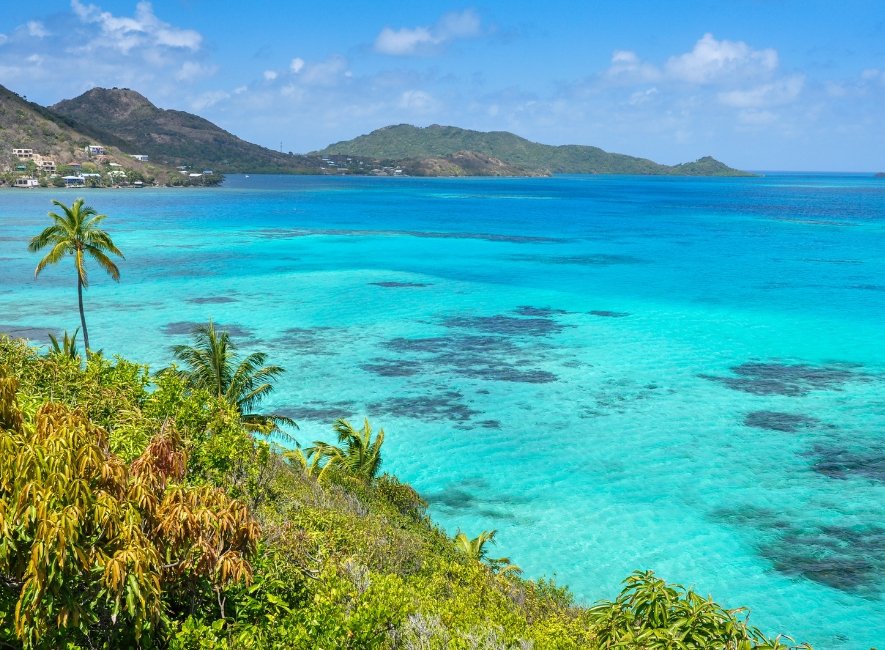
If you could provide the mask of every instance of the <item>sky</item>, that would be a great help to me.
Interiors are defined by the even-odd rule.
[[[160,107],[195,112],[244,139],[276,149],[303,153],[392,124],[445,124],[480,130],[504,130],[547,144],[586,144],[671,164],[711,155],[736,167],[755,170],[885,171],[885,0],[542,0],[483,1],[463,3],[380,0],[324,2],[285,0],[222,2],[215,0],[43,0],[29,3],[4,0],[0,16],[0,84],[45,106],[98,86],[134,88]]]

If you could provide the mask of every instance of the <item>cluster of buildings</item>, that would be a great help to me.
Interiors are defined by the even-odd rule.
[[[39,171],[46,173],[55,173],[57,169],[55,161],[34,152],[33,149],[25,148],[13,148],[13,154],[20,162],[16,167],[16,171],[26,171],[27,167],[25,163],[28,161],[33,161]]]
[[[14,167],[14,172],[21,175],[14,179],[13,187],[22,188],[30,188],[39,187],[40,181],[34,174],[44,174],[53,179],[58,178],[58,166],[54,160],[35,152],[30,148],[12,148],[12,155],[17,161]],[[84,152],[88,158],[93,159],[100,164],[108,164],[111,168],[106,175],[113,180],[125,180],[126,173],[121,164],[110,162],[106,156],[106,148],[101,145],[92,144],[84,147]],[[70,174],[62,177],[65,187],[83,187],[90,178],[101,179],[101,174],[95,173],[83,173],[81,163],[73,162],[64,166],[69,170]],[[130,156],[137,161],[145,162],[149,161],[149,156],[140,154]]]
[[[206,169],[201,172],[192,172],[190,166],[183,165],[177,167],[178,172],[183,176],[185,176],[191,179],[196,179],[214,175],[213,170]]]

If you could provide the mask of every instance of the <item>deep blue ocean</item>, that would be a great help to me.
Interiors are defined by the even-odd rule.
[[[383,467],[411,483],[431,502],[431,514],[449,533],[499,530],[494,554],[508,556],[530,576],[554,576],[585,602],[616,596],[620,581],[635,569],[651,569],[668,580],[689,585],[730,607],[749,606],[753,622],[769,632],[784,631],[819,648],[869,648],[885,638],[885,181],[858,175],[771,174],[758,178],[710,179],[586,176],[533,179],[447,179],[231,176],[221,189],[88,190],[85,194],[126,256],[119,286],[94,269],[85,302],[93,347],[159,366],[171,361],[170,347],[210,318],[231,330],[244,351],[263,350],[288,370],[268,406],[295,417],[303,443],[330,436],[334,417],[368,418],[387,432]],[[69,189],[0,191],[0,328],[44,343],[45,333],[79,326],[73,263],[62,263],[33,279],[37,256],[26,252],[27,240],[45,226],[51,198],[77,199]]]

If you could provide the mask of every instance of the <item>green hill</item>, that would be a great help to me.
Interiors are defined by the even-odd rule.
[[[64,100],[52,106],[51,111],[69,120],[82,131],[103,142],[115,142],[128,153],[149,155],[152,160],[172,165],[187,165],[197,168],[207,167],[220,172],[241,173],[320,173],[321,161],[316,157],[295,156],[275,151],[244,141],[202,117],[182,111],[160,109],[134,90],[94,88],[73,99]]]
[[[403,124],[382,128],[352,140],[336,143],[316,153],[320,155],[342,155],[359,156],[382,160],[419,160],[432,157],[443,157],[464,151],[479,153],[532,172],[584,174],[706,175],[729,176],[748,175],[709,157],[695,162],[672,166],[662,165],[647,159],[607,152],[597,147],[578,145],[553,146],[533,142],[508,132],[481,132],[450,126],[433,125],[423,128]]]
[[[21,173],[15,171],[17,166],[26,165],[30,168],[28,174],[35,175],[34,164],[27,159],[14,154],[13,149],[31,150],[36,159],[50,161],[60,170],[71,164],[83,165],[83,171],[95,166],[91,171],[102,171],[101,167],[113,165],[117,168],[130,171],[139,177],[156,178],[162,182],[168,177],[170,170],[154,164],[145,164],[132,158],[120,149],[126,145],[125,141],[110,134],[99,140],[73,120],[27,100],[0,85],[0,167],[7,170],[4,180],[10,182]],[[84,149],[91,144],[101,144],[106,148],[100,164],[95,156],[90,156]]]

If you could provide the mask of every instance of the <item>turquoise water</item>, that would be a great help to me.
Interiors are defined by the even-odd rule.
[[[327,435],[334,416],[369,417],[386,430],[385,467],[413,484],[430,500],[433,517],[451,532],[498,529],[498,548],[532,576],[554,574],[584,601],[613,596],[630,570],[644,568],[712,595],[728,606],[749,605],[754,623],[827,648],[866,648],[885,640],[885,329],[885,182],[851,175],[771,175],[752,179],[561,177],[549,179],[411,179],[231,177],[221,190],[90,190],[86,199],[109,216],[107,227],[126,254],[119,287],[95,271],[86,298],[92,346],[159,365],[170,361],[169,346],[209,317],[232,328],[244,348],[265,350],[289,371],[270,405],[297,418],[303,442]],[[32,279],[36,257],[25,252],[26,240],[45,225],[51,198],[75,199],[65,191],[0,192],[0,327],[43,340],[45,332],[78,326],[72,268],[64,264]]]

